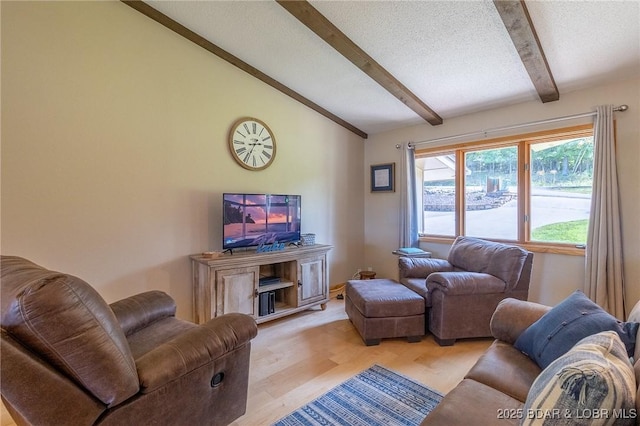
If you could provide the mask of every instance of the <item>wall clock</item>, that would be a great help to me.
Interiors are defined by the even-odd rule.
[[[229,135],[229,147],[233,157],[239,164],[246,169],[255,171],[265,169],[273,163],[276,152],[276,141],[273,133],[265,123],[258,119],[250,117],[243,117],[235,122],[232,126]]]

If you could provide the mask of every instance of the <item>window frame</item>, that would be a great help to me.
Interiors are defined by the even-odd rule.
[[[416,159],[434,156],[455,154],[456,163],[455,182],[455,236],[432,235],[420,233],[418,238],[423,242],[446,243],[451,244],[457,236],[464,235],[465,227],[465,154],[474,151],[516,146],[517,150],[517,185],[518,189],[517,210],[518,221],[517,240],[490,239],[496,241],[514,244],[533,252],[549,253],[584,256],[585,252],[584,245],[565,243],[539,242],[530,240],[531,226],[531,175],[530,171],[531,155],[531,146],[535,144],[560,140],[584,137],[593,137],[593,124],[585,124],[522,134],[498,137],[486,140],[469,141],[461,143],[420,148],[416,147],[414,152]]]

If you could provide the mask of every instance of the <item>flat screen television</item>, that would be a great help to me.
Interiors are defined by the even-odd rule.
[[[224,193],[223,198],[223,250],[238,248],[257,246],[264,244],[300,242],[301,218],[301,195],[295,195]]]

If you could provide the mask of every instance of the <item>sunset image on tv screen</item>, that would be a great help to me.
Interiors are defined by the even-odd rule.
[[[296,195],[242,194],[224,194],[223,198],[224,212],[223,249],[255,246],[266,244],[293,242],[300,240],[300,196]]]

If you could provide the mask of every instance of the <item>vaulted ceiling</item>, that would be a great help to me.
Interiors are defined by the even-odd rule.
[[[510,0],[440,1],[171,1],[123,1],[169,28],[363,137],[369,134],[422,123],[437,125],[452,117],[527,101],[554,102],[565,93],[614,80],[640,76],[640,0],[614,1],[514,1]]]

